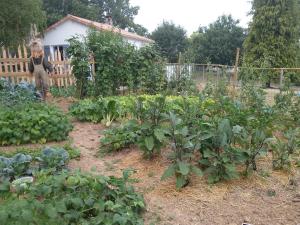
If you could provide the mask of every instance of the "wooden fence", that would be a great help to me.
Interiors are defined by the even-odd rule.
[[[26,46],[19,46],[17,50],[13,52],[8,49],[2,48],[2,51],[0,51],[0,78],[4,78],[7,79],[13,83],[16,84],[22,81],[26,81],[30,83],[34,83],[35,81],[34,76],[30,74],[29,69],[29,61],[30,61],[27,50]],[[47,58],[51,64],[52,64],[54,68],[53,75],[49,76],[50,80],[50,86],[67,87],[73,85],[75,81],[74,77],[72,74],[72,69],[69,60],[62,60],[62,57],[60,51],[56,51],[54,55],[54,59]]]

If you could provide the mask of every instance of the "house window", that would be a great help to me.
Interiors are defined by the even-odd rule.
[[[44,52],[46,57],[47,57],[51,56],[50,47],[51,46],[44,46]]]
[[[67,51],[68,45],[61,45],[57,46],[54,46],[54,51],[55,55],[59,50],[61,58],[59,60],[63,61],[64,60],[68,59]]]

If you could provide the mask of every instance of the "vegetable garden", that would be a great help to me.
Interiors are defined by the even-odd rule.
[[[161,64],[162,60],[152,46],[136,50],[110,34],[91,33],[83,44],[76,38],[71,40],[70,54],[74,55],[72,63],[77,80],[76,85],[68,90],[52,89],[53,97],[63,96],[58,104],[55,97],[47,103],[41,102],[35,88],[25,83],[13,85],[4,80],[0,81],[0,200],[0,224],[239,224],[243,223],[264,224],[296,224],[299,206],[300,131],[299,126],[300,97],[288,88],[282,89],[275,97],[272,104],[266,101],[266,92],[249,81],[234,91],[225,81],[214,84],[208,83],[203,90],[197,90],[190,79],[184,75],[172,80],[165,79]],[[95,56],[96,74],[93,80],[89,80],[88,56],[91,52]],[[66,103],[66,97],[74,96],[68,111],[64,112],[57,105]],[[69,140],[70,145],[47,148],[64,140]],[[120,86],[126,87],[121,94],[118,90]],[[29,149],[16,147],[25,145]],[[41,148],[37,149],[36,144],[41,144]],[[81,155],[75,149],[80,149]]]

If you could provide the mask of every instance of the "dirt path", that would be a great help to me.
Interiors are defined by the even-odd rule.
[[[173,224],[188,225],[196,224],[211,225],[218,224],[239,225],[246,221],[255,225],[296,225],[300,224],[300,204],[297,200],[296,194],[299,193],[299,188],[291,182],[292,176],[278,172],[272,172],[271,170],[261,171],[267,173],[264,175],[254,175],[250,178],[209,186],[203,178],[195,178],[190,186],[181,191],[176,191],[174,187],[174,179],[163,182],[159,181],[161,176],[168,163],[166,155],[153,161],[144,160],[138,149],[134,148],[123,151],[109,156],[99,157],[98,153],[100,133],[105,128],[101,125],[88,123],[84,123],[74,122],[74,131],[70,134],[74,141],[74,145],[81,150],[81,157],[79,161],[75,160],[70,163],[71,168],[80,168],[85,171],[89,171],[92,167],[98,172],[105,175],[121,175],[122,170],[128,168],[134,168],[136,172],[133,177],[139,179],[135,185],[138,191],[143,192],[147,205],[147,211],[145,214],[146,224]],[[292,181],[300,183],[299,175],[297,179]]]

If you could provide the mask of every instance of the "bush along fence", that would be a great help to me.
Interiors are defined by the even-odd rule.
[[[30,57],[27,51],[26,46],[19,46],[17,50],[13,51],[8,49],[2,48],[2,51],[0,51],[0,78],[4,78],[8,80],[14,84],[16,84],[22,81],[26,81],[32,84],[35,83],[34,76],[30,74],[29,69],[29,65]],[[69,60],[64,60],[60,52],[61,51],[56,51],[52,60],[49,56],[48,58],[49,62],[53,65],[54,71],[52,76],[50,76],[50,86],[66,87],[74,85],[75,80],[72,74],[71,64]]]

